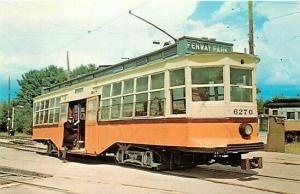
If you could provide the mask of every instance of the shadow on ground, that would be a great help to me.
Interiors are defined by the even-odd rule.
[[[233,179],[245,182],[248,181],[256,180],[258,179],[252,176],[259,174],[257,172],[252,170],[246,171],[241,170],[239,167],[233,167],[218,165],[214,166],[200,165],[196,167],[184,169],[177,169],[170,171],[156,171],[152,169],[148,169],[136,166],[126,165],[118,165],[124,168],[128,168],[145,171],[145,172],[162,174],[170,176],[175,176],[187,178],[210,179]],[[115,161],[113,157],[98,156],[98,157],[91,156],[73,155],[68,155],[67,162],[72,162],[90,165],[116,165]],[[57,155],[53,154],[52,157],[57,157]],[[63,164],[63,159],[62,162]]]

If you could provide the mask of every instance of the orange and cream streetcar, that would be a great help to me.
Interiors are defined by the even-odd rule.
[[[117,163],[139,165],[144,167],[161,169],[188,166],[194,166],[200,164],[210,164],[214,162],[236,166],[240,166],[244,169],[257,168],[262,168],[262,158],[241,159],[242,154],[263,149],[263,143],[258,140],[255,71],[255,66],[260,61],[258,57],[247,54],[233,52],[233,45],[211,39],[204,38],[182,37],[173,44],[151,53],[117,64],[51,87],[44,89],[43,94],[34,98],[33,131],[33,139],[47,144],[49,149],[61,150],[63,141],[63,125],[69,115],[76,120],[81,119],[78,128],[79,140],[77,145],[67,153],[97,156],[113,153]]]

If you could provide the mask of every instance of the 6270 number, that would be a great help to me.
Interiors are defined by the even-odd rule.
[[[234,111],[234,115],[252,115],[253,114],[253,110],[249,109],[234,109],[233,113]]]

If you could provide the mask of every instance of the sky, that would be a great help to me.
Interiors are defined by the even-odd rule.
[[[162,42],[170,41],[170,38],[134,17],[128,14],[129,10],[159,26],[177,38],[183,36],[208,37],[234,44],[234,52],[244,52],[244,48],[248,48],[248,30],[247,1],[209,1],[169,0],[165,1],[151,0],[109,0],[103,1],[99,0],[71,1],[67,0],[29,1],[0,1],[0,101],[7,100],[7,79],[10,74],[12,81],[12,96],[15,96],[19,87],[16,81],[28,70],[44,68],[51,64],[66,68],[66,51],[69,50],[71,68],[84,64],[93,63],[99,65],[114,64],[123,60],[121,58],[132,58],[161,48],[161,46],[151,43],[155,40]],[[254,28],[255,52],[261,60],[257,67],[257,84],[261,91],[259,98],[270,99],[275,96],[294,97],[300,93],[300,1],[253,1],[254,15]]]

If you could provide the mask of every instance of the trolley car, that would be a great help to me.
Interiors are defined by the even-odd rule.
[[[258,57],[247,54],[233,52],[233,45],[213,39],[188,37],[182,37],[173,44],[156,51],[111,66],[44,89],[43,94],[34,98],[33,131],[33,140],[47,143],[49,150],[61,150],[63,141],[63,125],[69,115],[76,120],[80,119],[78,130],[79,140],[77,144],[68,154],[76,154],[97,156],[113,153],[117,162],[123,164],[131,164],[157,169],[193,166],[200,164],[210,164],[216,162],[236,166],[240,166],[244,169],[257,168],[262,168],[262,158],[241,159],[242,154],[263,149],[263,143],[258,141],[255,71],[255,66],[260,61]]]

